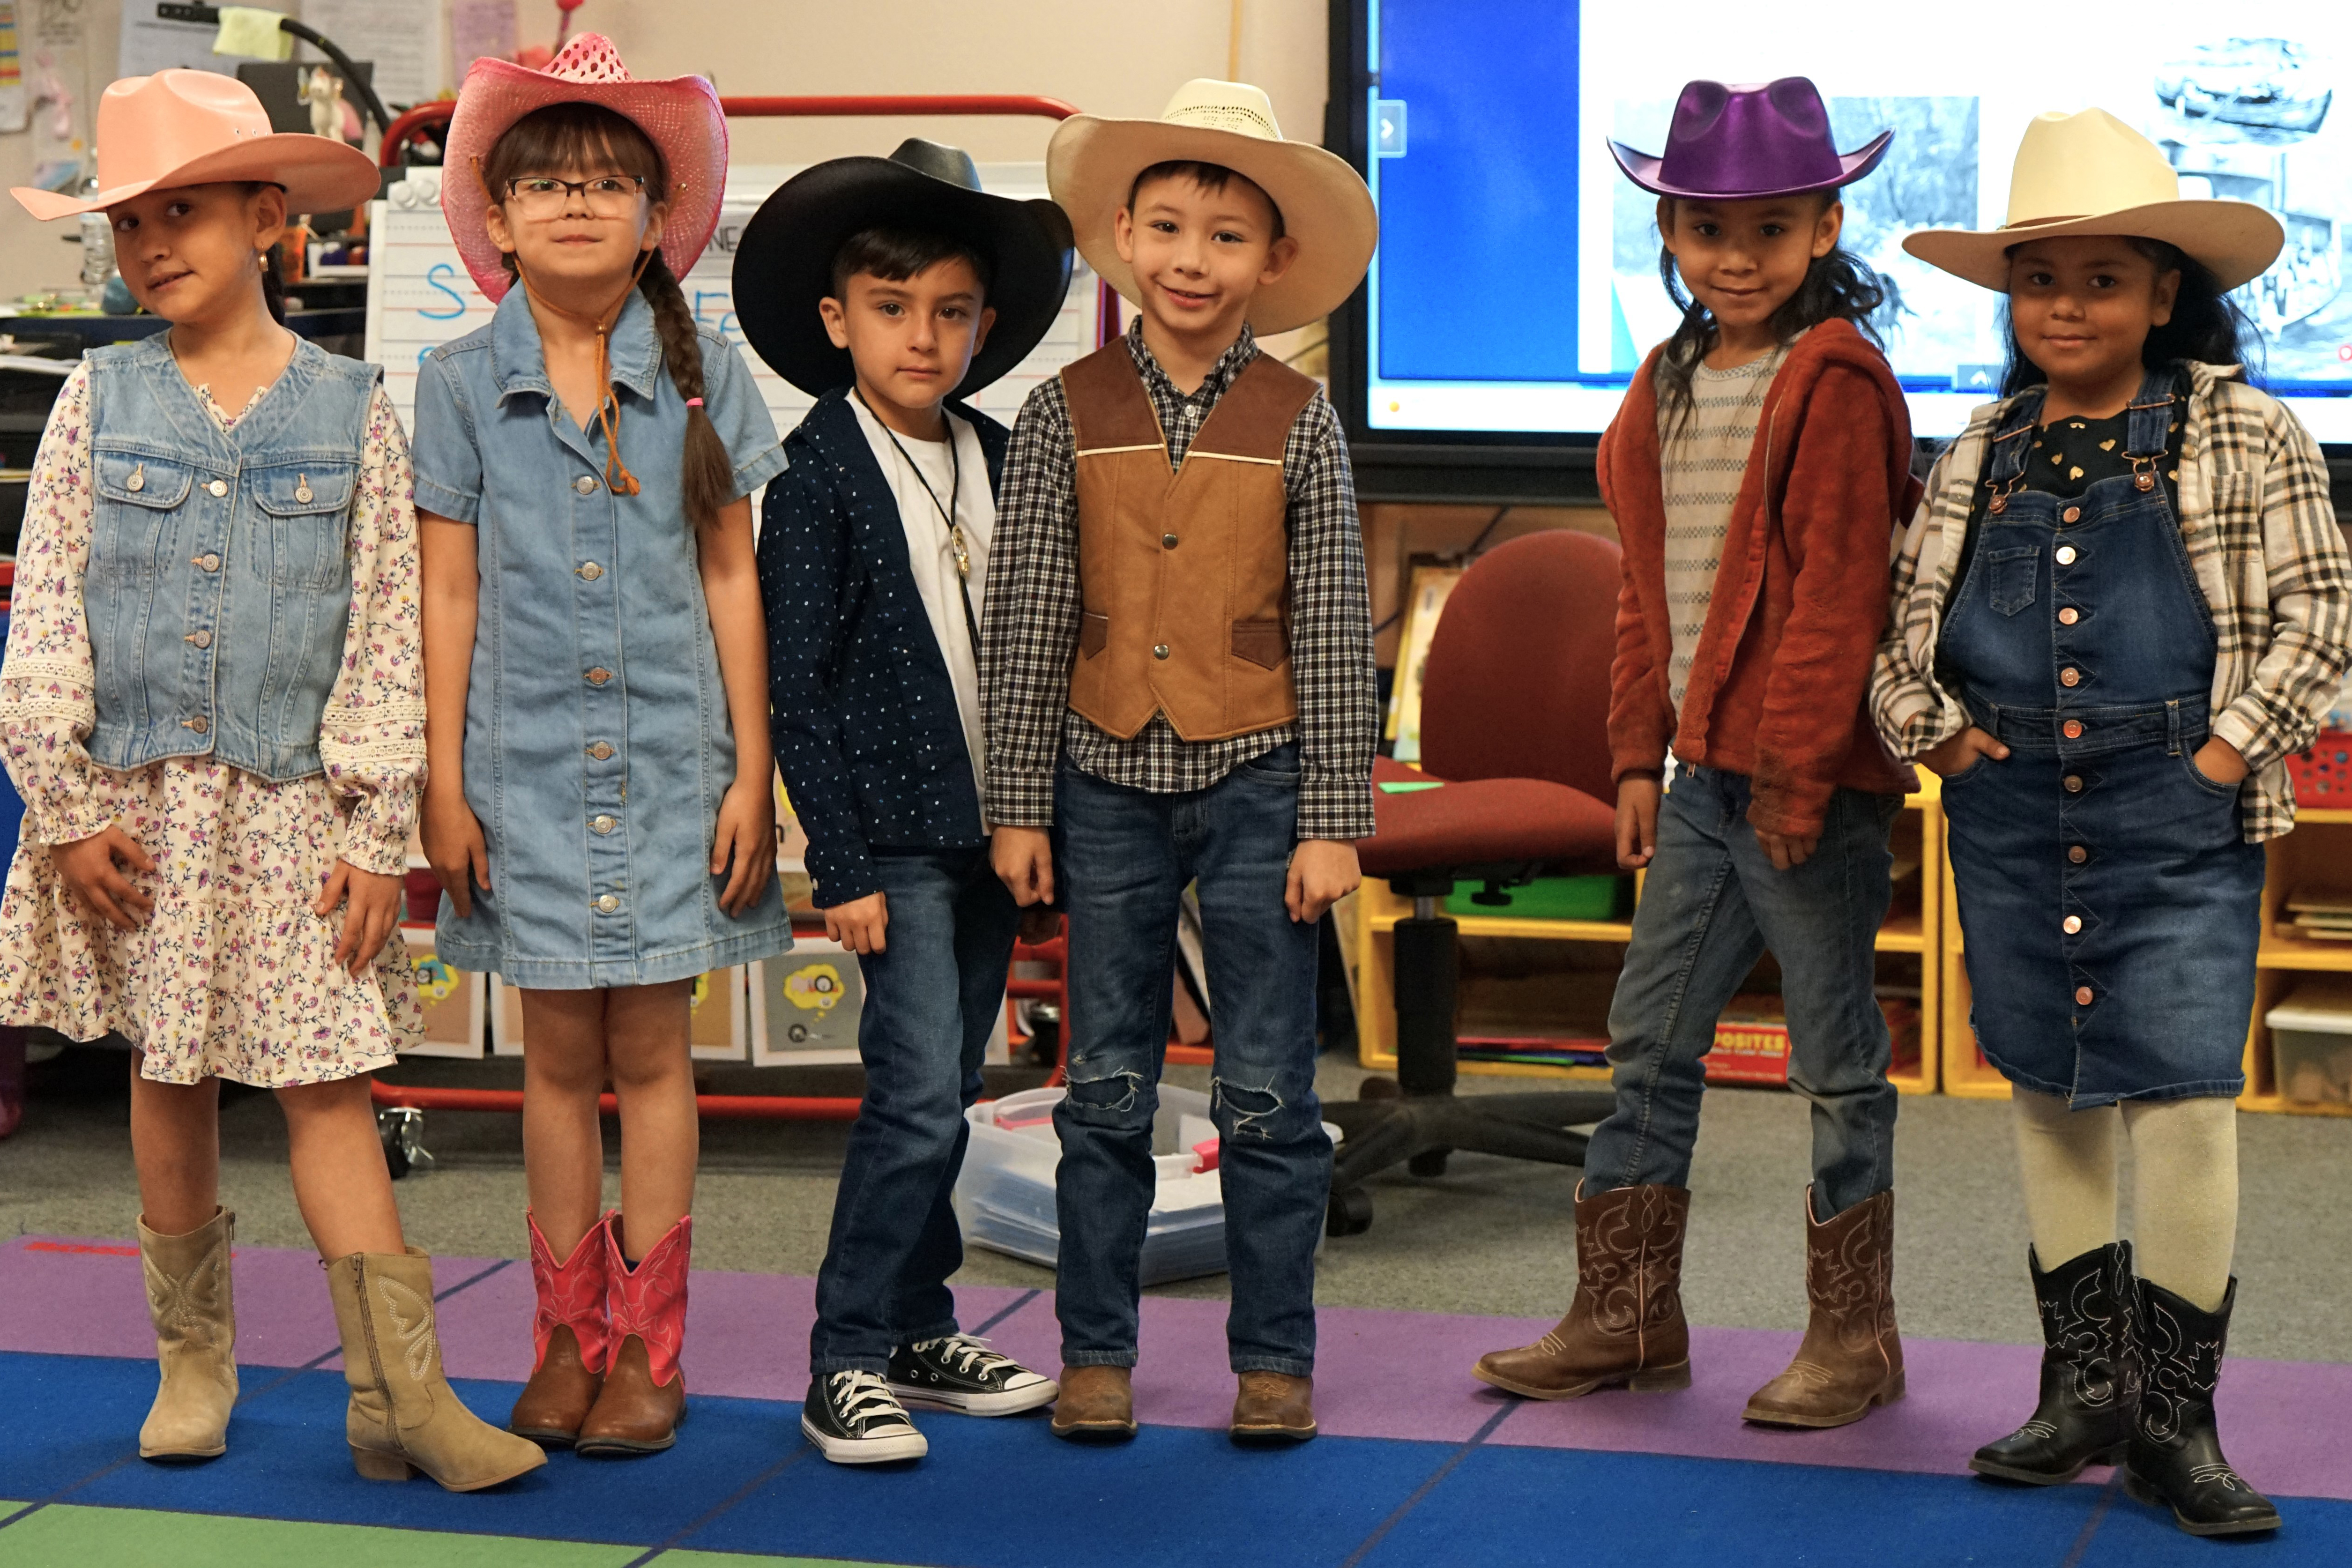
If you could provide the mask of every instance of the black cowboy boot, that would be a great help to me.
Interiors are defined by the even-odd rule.
[[[2141,1279],[2137,1323],[2143,1385],[2136,1424],[2129,1442],[2125,1481],[2130,1494],[2144,1502],[2168,1508],[2181,1529],[2199,1537],[2275,1531],[2282,1521],[2273,1505],[2236,1473],[2222,1453],[2216,1427],[2213,1400],[2237,1284],[2233,1277],[2219,1312],[2208,1313],[2163,1288]]]
[[[1976,1451],[1969,1468],[1978,1474],[2021,1483],[2050,1486],[2073,1480],[2087,1464],[2116,1464],[2124,1459],[2139,1394],[2132,1319],[2137,1306],[2129,1243],[2118,1241],[2085,1252],[2045,1273],[2029,1247],[2029,1268],[2045,1337],[2037,1408],[2017,1431]]]

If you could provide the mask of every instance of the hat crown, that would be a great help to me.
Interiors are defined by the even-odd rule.
[[[236,78],[208,71],[173,67],[150,76],[120,78],[108,85],[101,97],[96,123],[99,184],[104,190],[157,177],[205,153],[232,146],[241,140],[271,135],[268,113],[250,87]]]
[[[634,81],[615,46],[605,36],[591,32],[575,36],[549,64],[544,74],[570,82],[606,84]]]
[[[908,138],[889,156],[888,161],[909,168],[929,177],[977,193],[982,189],[976,164],[967,151],[919,138]]]
[[[1725,196],[1840,183],[1847,172],[1833,141],[1827,110],[1814,84],[1804,77],[1787,77],[1764,84],[1730,84],[1701,79],[1687,83],[1677,101],[1657,175],[1664,183],[1685,190],[1718,193]]]
[[[2149,140],[2105,110],[2091,107],[2073,115],[2056,110],[2039,115],[2028,125],[2014,162],[2006,219],[2009,227],[2093,215],[2179,200],[2179,174]]]
[[[1270,141],[1283,141],[1269,95],[1255,85],[1196,78],[1178,89],[1160,116],[1163,123],[1226,131]]]

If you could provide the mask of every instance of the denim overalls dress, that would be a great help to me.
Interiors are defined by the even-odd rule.
[[[2152,372],[2123,416],[2087,423],[2085,457],[2108,437],[2115,473],[2063,496],[2067,478],[2037,446],[2041,397],[2025,397],[1997,433],[1977,510],[1972,556],[1946,611],[1937,666],[1975,722],[2012,749],[2008,760],[1982,759],[1942,784],[1978,1042],[1987,1060],[2016,1084],[2086,1108],[2122,1100],[2235,1095],[2242,1090],[2242,1054],[2254,989],[2264,851],[2242,841],[2237,788],[2210,782],[2190,760],[2207,737],[2217,638],[2191,571],[2163,467],[2179,407],[2170,372]]]
[[[417,508],[477,527],[480,587],[463,751],[465,793],[486,834],[491,888],[476,888],[467,918],[445,898],[436,928],[440,956],[460,969],[494,972],[523,988],[578,989],[664,983],[777,954],[792,946],[778,882],[738,918],[718,904],[727,879],[709,873],[718,806],[736,777],[737,755],[691,526],[678,498],[686,406],[664,367],[650,306],[632,292],[612,329],[610,350],[624,459],[641,486],[632,497],[610,489],[603,433],[581,428],[554,395],[525,290],[514,287],[486,327],[430,352],[419,368],[414,449]],[[701,334],[707,409],[733,461],[735,495],[750,495],[785,466],[770,414],[735,349],[709,332]]]

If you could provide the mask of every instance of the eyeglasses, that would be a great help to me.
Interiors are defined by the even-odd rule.
[[[568,181],[551,176],[520,176],[506,181],[506,201],[526,218],[555,217],[571,209],[574,196],[581,200],[592,214],[614,217],[628,213],[646,189],[646,180],[641,175],[609,175],[583,181]]]

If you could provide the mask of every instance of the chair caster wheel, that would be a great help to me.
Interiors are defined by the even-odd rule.
[[[1344,1237],[1362,1234],[1370,1228],[1373,1217],[1371,1196],[1360,1186],[1332,1192],[1327,1209],[1326,1235],[1331,1237]]]
[[[1446,1172],[1449,1150],[1436,1149],[1412,1155],[1407,1162],[1409,1170],[1414,1176],[1430,1177],[1443,1176]]]
[[[1395,1079],[1383,1076],[1371,1076],[1363,1080],[1359,1089],[1359,1102],[1391,1101],[1402,1098],[1401,1086]]]

